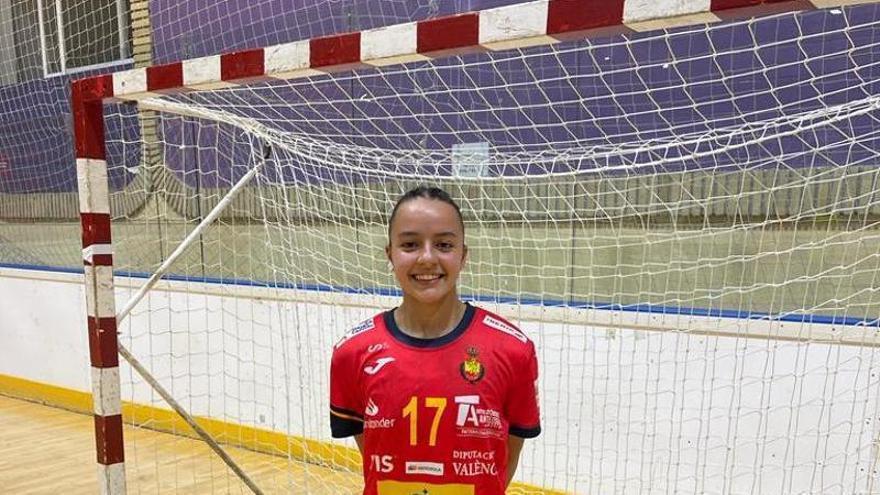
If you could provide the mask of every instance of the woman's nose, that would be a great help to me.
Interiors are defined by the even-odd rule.
[[[432,246],[426,244],[421,250],[419,256],[419,262],[433,262],[436,258],[436,254]]]

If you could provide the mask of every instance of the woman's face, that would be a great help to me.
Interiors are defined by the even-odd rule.
[[[456,287],[457,279],[466,259],[467,249],[464,243],[464,232],[457,213],[453,206],[442,201],[425,198],[417,198],[401,204],[390,228],[390,237],[386,252],[405,297],[410,297],[424,304],[437,304],[449,297],[457,297]]]

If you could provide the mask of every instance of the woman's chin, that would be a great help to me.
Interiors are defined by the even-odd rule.
[[[406,295],[421,304],[432,305],[440,304],[450,297],[450,295],[454,296],[454,292],[447,290],[436,290],[440,288],[433,288],[427,289],[409,291]]]

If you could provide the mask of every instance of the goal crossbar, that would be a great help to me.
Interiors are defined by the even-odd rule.
[[[523,48],[594,36],[657,30],[815,8],[829,8],[864,3],[869,0],[819,0],[782,2],[765,0],[681,1],[665,0],[646,2],[638,0],[540,0],[480,11],[292,42],[266,47],[208,56],[173,63],[121,71],[91,79],[107,78],[101,85],[103,91],[90,97],[136,100],[173,92],[219,88],[252,83],[261,79],[292,79],[365,66],[384,66],[477,52]]]

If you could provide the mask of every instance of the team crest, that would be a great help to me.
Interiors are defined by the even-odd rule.
[[[474,384],[483,378],[486,370],[478,358],[479,353],[476,347],[471,346],[466,350],[468,357],[460,364],[460,370],[462,377],[470,383]]]

